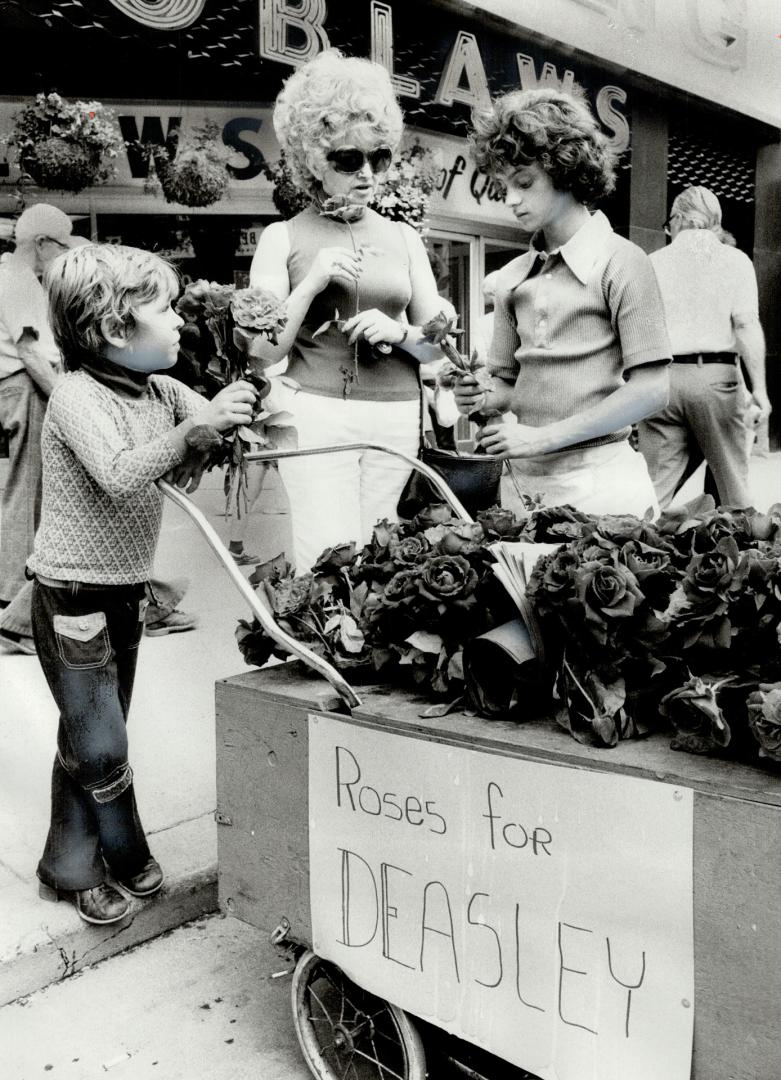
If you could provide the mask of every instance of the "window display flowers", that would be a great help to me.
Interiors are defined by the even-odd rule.
[[[386,174],[372,206],[379,213],[392,220],[406,222],[422,234],[426,231],[430,203],[441,168],[438,154],[416,142],[411,146],[401,151]]]
[[[77,101],[69,104],[58,93],[38,94],[34,100],[15,114],[13,130],[8,142],[15,147],[20,168],[42,187],[73,192],[104,182],[114,174],[114,161],[124,145],[113,112],[96,101]]]

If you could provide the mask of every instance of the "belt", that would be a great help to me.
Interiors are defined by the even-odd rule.
[[[49,588],[62,589],[67,589],[74,593],[84,591],[99,591],[104,592],[108,590],[125,589],[137,589],[145,587],[145,583],[125,584],[97,583],[58,579],[51,578],[35,572],[34,577],[41,584]]]
[[[673,362],[677,363],[702,364],[718,363],[727,364],[735,364],[738,360],[738,355],[731,352],[704,352],[700,353],[677,354],[673,355]]]

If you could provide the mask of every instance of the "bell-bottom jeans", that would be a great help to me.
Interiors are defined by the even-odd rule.
[[[60,712],[57,747],[52,776],[50,829],[37,874],[45,884],[64,890],[90,889],[106,879],[106,866],[120,882],[141,871],[150,855],[136,806],[128,750],[126,725],[147,601],[145,585],[101,586],[70,582],[53,586],[34,580],[32,600],[33,633],[43,671]]]

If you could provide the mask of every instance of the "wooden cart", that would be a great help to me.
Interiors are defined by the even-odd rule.
[[[634,800],[666,793],[689,804],[689,910],[693,928],[693,994],[677,1003],[694,1017],[692,1080],[777,1080],[781,1073],[781,859],[781,778],[737,763],[672,752],[662,735],[600,751],[576,743],[551,722],[516,723],[486,720],[458,712],[432,720],[421,715],[426,703],[412,693],[383,686],[361,687],[360,695],[331,667],[279,631],[207,522],[182,494],[162,483],[163,490],[196,521],[239,590],[263,625],[317,674],[298,661],[221,680],[216,687],[219,898],[221,909],[283,939],[318,947],[314,929],[324,883],[320,873],[310,877],[311,856],[320,851],[312,836],[311,792],[317,793],[324,762],[309,747],[327,726],[378,746],[380,755],[392,747],[399,760],[433,762],[432,773],[447,772],[447,763],[466,754],[533,777],[542,789],[595,791],[617,785]],[[311,1071],[325,1080],[341,1077],[413,1080],[427,1075],[420,1040],[401,1009],[387,1002],[381,977],[365,992],[307,949],[299,963],[292,991],[298,1034]],[[607,847],[620,826],[620,811],[588,825],[591,843]],[[614,1062],[607,1071],[582,1070],[576,1080],[638,1080],[640,1072],[622,1071]],[[317,1012],[328,994],[337,996],[336,1010]],[[522,844],[510,833],[509,845],[531,849],[531,829]],[[515,991],[523,1005],[544,1010],[523,998],[517,967]],[[653,1080],[670,1080],[672,1073],[652,1071],[642,1072]],[[661,1029],[654,1036],[660,1048],[674,1035]],[[558,1015],[568,1026],[588,1028],[563,1016],[559,987]],[[521,1050],[507,1059],[533,1069]],[[632,852],[625,844],[623,868],[632,871]],[[631,988],[626,996],[626,1033],[629,1040]],[[411,1009],[438,1024],[436,1010]],[[487,931],[486,921],[468,916],[468,925]],[[637,837],[637,863],[643,862],[646,843]],[[461,1065],[467,1076],[484,1075],[469,1065]],[[560,971],[585,973],[563,962]],[[588,818],[590,799],[585,795],[582,814]],[[509,1065],[494,1075],[511,1076]],[[396,911],[386,900],[383,915]],[[342,945],[351,945],[346,928]]]

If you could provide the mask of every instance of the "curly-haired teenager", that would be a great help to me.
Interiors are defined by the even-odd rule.
[[[662,408],[667,401],[669,348],[659,290],[648,256],[634,244],[614,233],[605,215],[588,207],[614,187],[614,159],[583,97],[550,89],[512,92],[495,100],[491,109],[473,116],[472,153],[477,165],[506,184],[506,202],[524,233],[532,234],[529,251],[502,268],[497,282],[493,341],[488,355],[494,387],[483,393],[470,377],[455,388],[459,408],[466,414],[487,408],[513,412],[518,422],[489,423],[479,434],[480,445],[489,453],[510,459],[520,488],[541,494],[548,505],[568,503],[587,512],[644,514],[648,508],[658,509],[645,461],[627,442],[632,424]]]
[[[136,807],[126,728],[154,554],[160,529],[163,497],[154,481],[176,468],[186,456],[185,434],[193,424],[208,424],[222,431],[249,420],[256,395],[248,382],[235,382],[208,401],[176,380],[156,373],[174,366],[182,321],[171,305],[179,290],[176,274],[165,261],[151,253],[114,245],[87,245],[58,256],[47,272],[51,325],[67,372],[51,393],[42,431],[43,487],[41,523],[27,568],[34,574],[31,621],[39,659],[60,714],[51,791],[51,825],[38,869],[42,897],[71,901],[84,921],[98,924],[115,923],[128,912],[127,894],[145,898],[160,890],[164,873],[150,852]]]
[[[417,364],[442,357],[440,351],[421,340],[420,326],[448,305],[440,297],[421,239],[409,225],[385,219],[369,208],[402,136],[402,116],[387,72],[381,65],[328,50],[301,67],[286,81],[275,106],[274,125],[295,182],[313,202],[289,221],[270,224],[263,232],[251,268],[251,284],[267,288],[286,301],[288,321],[276,347],[264,342],[266,359],[290,358],[286,375],[299,385],[289,406],[295,417],[300,447],[381,441],[414,456],[419,442],[420,398]],[[325,547],[341,541],[366,542],[379,518],[395,520],[397,503],[409,471],[404,461],[380,453],[357,451],[281,460],[279,465],[291,506],[295,563],[299,574],[308,571]],[[330,200],[349,204],[348,222],[323,214]],[[395,347],[391,353],[371,348],[384,343]]]

